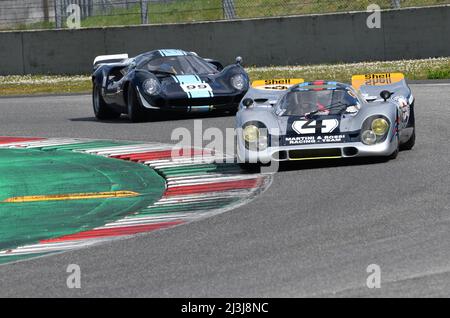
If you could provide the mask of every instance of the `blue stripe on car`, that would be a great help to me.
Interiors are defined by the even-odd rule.
[[[171,49],[167,49],[165,50],[159,50],[159,53],[163,56],[183,56],[187,55],[187,53],[181,50]]]
[[[176,82],[180,84],[190,84],[195,85],[199,84],[204,83],[197,75],[175,75],[173,76]],[[193,90],[188,93],[187,94],[189,98],[208,98],[213,96],[212,92],[208,90]]]
[[[188,111],[193,112],[207,112],[211,110],[211,107],[208,105],[204,105],[206,106],[190,106],[190,110]]]
[[[174,75],[174,76],[179,83],[182,84],[195,84],[202,83],[202,81],[195,75]]]

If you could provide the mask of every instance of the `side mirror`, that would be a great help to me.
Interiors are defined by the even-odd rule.
[[[237,56],[235,62],[236,60],[236,64],[241,65],[243,60],[241,56]]]
[[[251,98],[247,98],[242,101],[242,102],[245,107],[248,108],[252,105],[253,105],[253,100]]]
[[[385,102],[395,93],[390,92],[386,90],[384,90],[380,92],[380,96]]]

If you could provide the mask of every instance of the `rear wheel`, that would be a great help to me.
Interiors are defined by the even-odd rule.
[[[100,120],[115,119],[119,118],[121,114],[117,112],[110,108],[104,100],[101,94],[101,89],[98,85],[94,84],[93,89],[93,107],[94,113],[96,118]]]
[[[137,93],[135,88],[130,84],[129,89],[128,87],[127,103],[128,115],[129,119],[133,122],[141,122],[146,120],[147,118],[147,112],[145,108],[143,107],[138,99]]]

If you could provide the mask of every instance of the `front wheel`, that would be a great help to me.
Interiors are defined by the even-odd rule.
[[[404,143],[400,146],[400,150],[410,150],[414,147],[416,138],[415,124],[415,120],[414,103],[411,106],[411,110],[410,117],[408,125],[408,127],[412,127],[413,128],[413,132],[411,136],[408,141]]]
[[[98,120],[116,119],[120,117],[121,113],[117,112],[110,108],[104,100],[101,94],[101,89],[98,85],[94,84],[93,89],[93,108],[95,116]]]
[[[400,150],[400,146],[399,139],[398,135],[396,136],[397,142],[397,146],[393,153],[387,157],[389,158],[387,159],[391,160],[396,159],[398,155]]]
[[[401,145],[401,150],[410,150],[414,147],[416,138],[415,127],[411,136],[408,141]]]
[[[130,84],[128,91],[127,102],[128,115],[129,119],[133,122],[141,122],[146,120],[147,118],[147,113],[145,108],[143,107],[138,99],[137,93],[135,88]]]
[[[259,173],[262,165],[259,163],[255,163],[241,162],[243,163],[239,163],[239,168],[240,166],[241,170],[247,173]]]

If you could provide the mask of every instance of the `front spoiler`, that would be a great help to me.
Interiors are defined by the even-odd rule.
[[[335,143],[291,146],[280,146],[270,147],[262,151],[253,151],[246,149],[242,141],[238,141],[238,160],[241,162],[255,163],[259,162],[263,163],[267,163],[271,161],[309,160],[320,159],[333,159],[359,157],[388,156],[395,152],[398,146],[398,138],[392,138],[392,142],[388,137],[384,142],[374,145],[366,145],[361,142]],[[304,157],[290,157],[291,151],[298,150],[311,150],[312,153],[315,150],[328,150],[335,150],[332,155]]]
[[[205,105],[188,105],[188,100],[186,105],[181,106],[167,105],[161,106],[157,106],[150,104],[137,88],[139,99],[142,106],[147,109],[152,110],[164,111],[175,112],[206,112],[226,110],[237,110],[239,103],[210,104],[209,105],[206,101]]]

